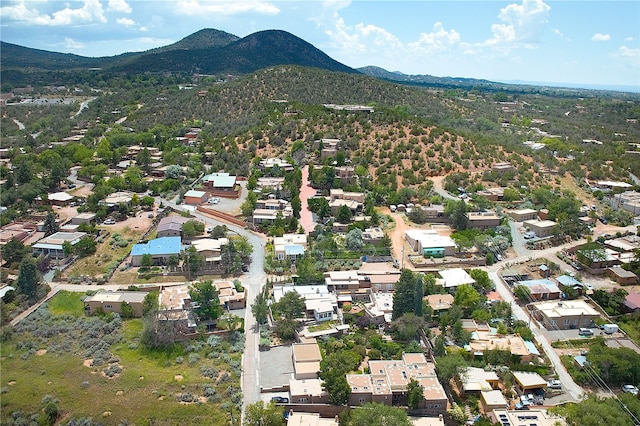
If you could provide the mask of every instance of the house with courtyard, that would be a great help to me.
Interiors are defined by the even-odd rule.
[[[468,367],[461,369],[455,379],[456,388],[459,395],[461,397],[469,395],[478,395],[483,391],[489,391],[499,389],[500,378],[496,372],[475,367]]]
[[[453,295],[449,294],[431,294],[433,295],[428,295],[423,298],[427,303],[432,310],[434,317],[438,317],[449,310],[453,304],[454,300]]]
[[[133,193],[128,191],[118,191],[120,192],[115,192],[111,194],[104,199],[98,202],[100,205],[104,205],[110,208],[115,208],[122,204],[130,206],[133,198]]]
[[[302,285],[298,286],[289,284],[274,284],[273,289],[273,295],[276,303],[280,301],[285,294],[291,291],[297,292],[305,301],[305,315],[307,320],[318,322],[317,323],[337,319],[338,304],[336,295],[328,290],[327,286],[323,285]]]
[[[463,329],[471,334],[471,338],[465,349],[476,357],[483,357],[487,351],[499,350],[509,352],[514,359],[519,359],[521,364],[527,364],[538,361],[540,353],[533,342],[524,340],[519,334],[499,334],[496,328],[491,327],[485,323],[478,323],[471,319],[463,319]]]
[[[295,261],[297,257],[302,256],[305,252],[307,245],[307,236],[304,234],[285,234],[280,237],[275,237],[273,241],[274,253],[275,258],[279,260],[288,259],[292,261]]]
[[[421,353],[403,353],[401,360],[369,360],[369,374],[348,374],[346,378],[351,390],[349,405],[356,406],[369,402],[375,402],[387,405],[407,405],[407,386],[412,379],[417,381],[423,388],[422,400],[418,403],[418,410],[422,415],[435,416],[445,415],[448,407],[448,399],[442,386],[436,377],[434,364],[427,361],[425,355]]]
[[[393,309],[393,293],[382,293],[374,292],[370,294],[371,299],[370,303],[365,304],[365,313],[370,319],[371,323],[379,327],[385,328],[391,324]]]
[[[212,239],[214,238],[203,238],[199,239],[191,240],[191,245],[202,258],[204,262],[200,270],[203,271],[219,270],[222,266],[222,248],[230,242],[227,238]]]

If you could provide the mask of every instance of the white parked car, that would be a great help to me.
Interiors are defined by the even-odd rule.
[[[630,393],[634,395],[637,395],[639,391],[638,387],[633,385],[627,384],[626,384],[622,386],[622,390],[627,393]]]
[[[110,219],[106,219],[103,223],[105,225],[112,225],[116,223],[117,222],[113,219],[109,218]]]
[[[560,389],[562,388],[562,384],[560,380],[550,380],[547,385],[547,388],[552,389]]]

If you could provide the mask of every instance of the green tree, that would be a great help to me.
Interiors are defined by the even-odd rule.
[[[190,280],[192,275],[199,271],[202,266],[204,262],[203,256],[198,253],[195,247],[191,246],[183,252],[183,256],[185,261],[189,278]]]
[[[480,295],[476,289],[473,286],[466,284],[457,287],[454,296],[454,303],[460,306],[466,310],[470,309],[474,307],[479,303],[480,299]]]
[[[364,404],[360,407],[350,410],[349,414],[349,418],[346,424],[348,426],[372,426],[376,425],[385,426],[411,426],[412,424],[407,415],[406,411],[401,408],[373,402]]]
[[[514,289],[513,290],[514,295],[522,302],[526,304],[530,302],[531,300],[531,292],[529,288],[523,285],[516,285]]]
[[[251,306],[251,311],[255,318],[258,324],[262,324],[266,323],[268,315],[268,306],[267,301],[263,294],[261,293],[256,296],[253,304]]]
[[[445,214],[449,216],[451,220],[452,227],[458,231],[467,229],[468,224],[467,213],[467,205],[463,199],[458,201],[452,201],[448,203],[445,208]]]
[[[142,255],[141,260],[141,267],[148,268],[152,266],[153,266],[153,257],[150,253],[146,253]]]
[[[36,263],[32,257],[28,256],[23,259],[20,264],[17,282],[17,288],[19,292],[29,297],[32,297],[36,295],[37,290],[40,279],[38,273]]]
[[[97,249],[97,243],[94,238],[88,237],[84,237],[77,242],[73,248],[73,252],[82,258],[91,255],[95,253]]]
[[[336,220],[340,223],[347,224],[351,222],[352,216],[353,216],[351,211],[348,206],[344,205],[339,208],[337,213],[336,216]]]
[[[54,213],[51,211],[49,211],[45,219],[43,226],[44,236],[46,237],[51,235],[59,231],[59,227],[56,221],[56,217]]]
[[[193,283],[189,288],[189,293],[192,303],[195,307],[192,309],[201,320],[216,320],[222,313],[222,309],[219,298],[219,293],[210,280]]]
[[[2,256],[8,263],[10,265],[15,262],[20,262],[27,253],[27,250],[22,242],[16,238],[11,238],[2,248]]]
[[[348,402],[351,392],[351,387],[347,381],[344,373],[339,369],[332,369],[334,368],[324,371],[320,370],[319,377],[321,378],[323,387],[324,387],[329,395],[329,402],[334,405],[343,405]]]
[[[298,293],[294,291],[290,291],[283,295],[279,302],[275,304],[276,309],[279,314],[286,319],[293,320],[302,317],[305,311],[305,300]]]
[[[424,387],[419,384],[413,377],[407,385],[408,403],[408,407],[411,409],[417,409],[419,405],[423,398]]]
[[[142,309],[144,317],[150,314],[155,315],[158,309],[159,305],[158,296],[159,298],[159,291],[150,291],[145,297],[143,301]]]
[[[494,286],[493,282],[486,271],[479,269],[473,269],[469,271],[469,275],[475,280],[474,288],[475,288],[479,291],[483,291],[491,290]]]
[[[130,319],[134,317],[135,316],[134,311],[131,305],[124,301],[122,302],[121,303],[120,310],[120,314],[123,319]]]
[[[188,237],[192,237],[200,235],[204,232],[205,228],[204,224],[202,222],[195,220],[189,220],[182,225],[182,232],[183,236]]]
[[[396,284],[393,296],[393,306],[392,319],[395,320],[399,318],[406,313],[414,312],[416,304],[416,280],[421,280],[420,276],[407,269],[404,269],[401,274],[400,278]]]
[[[362,250],[364,243],[362,237],[362,230],[358,228],[354,228],[345,235],[345,245],[347,249],[351,251],[358,252]]]
[[[248,426],[280,426],[283,424],[282,413],[282,409],[273,402],[267,403],[263,401],[259,401],[252,404],[247,405],[245,409],[244,424]]]
[[[418,332],[425,327],[424,319],[420,316],[415,315],[412,311],[404,314],[399,318],[391,322],[391,330],[395,340],[406,341],[416,340],[418,337]]]

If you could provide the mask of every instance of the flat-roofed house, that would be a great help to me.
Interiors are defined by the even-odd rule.
[[[464,269],[460,268],[452,268],[448,269],[444,269],[438,272],[441,277],[440,283],[444,289],[454,289],[462,285],[473,285],[475,281]]]
[[[638,283],[638,276],[634,272],[624,269],[620,267],[612,267],[608,269],[610,277],[615,280],[618,284],[623,285],[632,285]]]
[[[507,409],[509,406],[509,404],[505,397],[500,390],[492,390],[488,391],[481,391],[480,396],[480,402],[483,412],[487,413],[495,409]]]
[[[533,372],[516,371],[512,371],[513,376],[514,380],[514,384],[518,392],[521,394],[530,393],[528,392],[540,389],[546,389],[547,385],[547,381],[537,373]]]
[[[104,199],[98,202],[101,205],[105,205],[110,208],[115,207],[121,204],[130,205],[133,198],[133,193],[128,191],[119,191],[111,194]]]
[[[482,229],[482,230],[494,228],[500,225],[501,221],[501,217],[494,212],[468,212],[467,215],[468,226],[473,229]]]
[[[556,222],[549,220],[529,220],[523,222],[523,225],[529,229],[530,231],[535,232],[536,236],[540,238],[544,238],[550,236],[554,234],[557,226]]]
[[[533,312],[536,319],[548,330],[561,330],[576,329],[586,327],[590,327],[595,321],[601,317],[597,310],[583,300],[571,300],[538,302],[533,304],[534,310]]]
[[[519,209],[508,211],[507,213],[514,221],[519,222],[523,222],[537,219],[537,211],[533,209],[526,208],[524,209]]]
[[[296,343],[292,344],[292,354],[294,369],[294,375],[296,380],[309,379],[314,379],[318,378],[317,374],[320,369],[320,363],[322,358],[318,344],[314,341],[309,343]]]
[[[487,413],[489,417],[493,422],[504,425],[528,425],[533,424],[537,426],[566,426],[567,424],[565,419],[557,415],[552,414],[545,409],[529,407],[527,411],[500,409],[495,409]]]
[[[478,394],[483,391],[489,391],[498,389],[500,379],[495,371],[487,371],[481,368],[473,367],[466,367],[460,371],[456,379],[457,384],[457,388],[460,392],[462,396],[470,394]]]
[[[275,237],[273,241],[274,251],[275,257],[279,260],[283,260],[287,258],[291,260],[295,260],[299,256],[304,254],[307,246],[307,236],[304,234],[285,234],[281,237]]]
[[[289,384],[290,402],[296,404],[325,404],[329,402],[329,397],[326,391],[324,390],[320,379],[304,379],[298,380],[294,379],[290,379]]]
[[[94,224],[96,220],[96,213],[84,212],[75,216],[71,219],[71,223],[74,225],[89,224]]]
[[[562,293],[557,284],[549,279],[537,279],[535,280],[526,280],[515,283],[515,286],[523,286],[528,289],[531,300],[534,301],[548,300],[559,299]]]
[[[63,245],[68,242],[70,245],[75,246],[84,237],[88,234],[84,232],[57,232],[40,240],[32,246],[33,253],[37,255],[44,255],[60,259],[65,257]]]
[[[122,314],[122,303],[128,304],[132,309],[134,317],[139,318],[143,316],[143,302],[148,293],[136,291],[116,292],[109,292],[100,291],[83,299],[85,313],[92,315],[98,312],[105,313],[113,312],[114,313]]]
[[[435,365],[427,361],[423,353],[404,353],[401,360],[369,360],[369,374],[350,374],[346,376],[347,382],[351,388],[350,405],[361,405],[367,402],[375,402],[390,405],[407,405],[407,387],[411,379],[416,380],[423,388],[423,397],[418,405],[418,409],[422,415],[435,416],[444,415],[448,406],[448,399],[435,373]]]
[[[222,247],[228,244],[229,240],[226,238],[212,239],[214,238],[203,238],[194,240],[190,243],[195,249],[196,251],[204,260],[201,270],[215,270],[220,268],[222,263]]]
[[[456,245],[454,241],[448,236],[443,236],[438,234],[437,231],[420,229],[410,229],[405,232],[405,238],[414,251],[426,257],[438,257],[451,256],[455,253]]]

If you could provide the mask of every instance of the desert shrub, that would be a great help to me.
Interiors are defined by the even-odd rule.
[[[122,372],[122,368],[117,364],[112,364],[104,370],[105,375],[109,376],[107,377],[112,377]]]
[[[179,394],[177,397],[178,401],[183,402],[189,403],[197,401],[196,400],[196,398],[189,392],[184,392],[186,393]]]
[[[199,362],[201,357],[200,356],[198,353],[190,353],[188,357],[188,362],[190,366]]]
[[[178,364],[182,364],[184,362],[184,358],[182,356],[178,356],[175,360],[175,363]]]
[[[218,369],[212,366],[202,366],[200,369],[201,374],[205,377],[212,378],[210,379],[215,379],[218,375]]]

